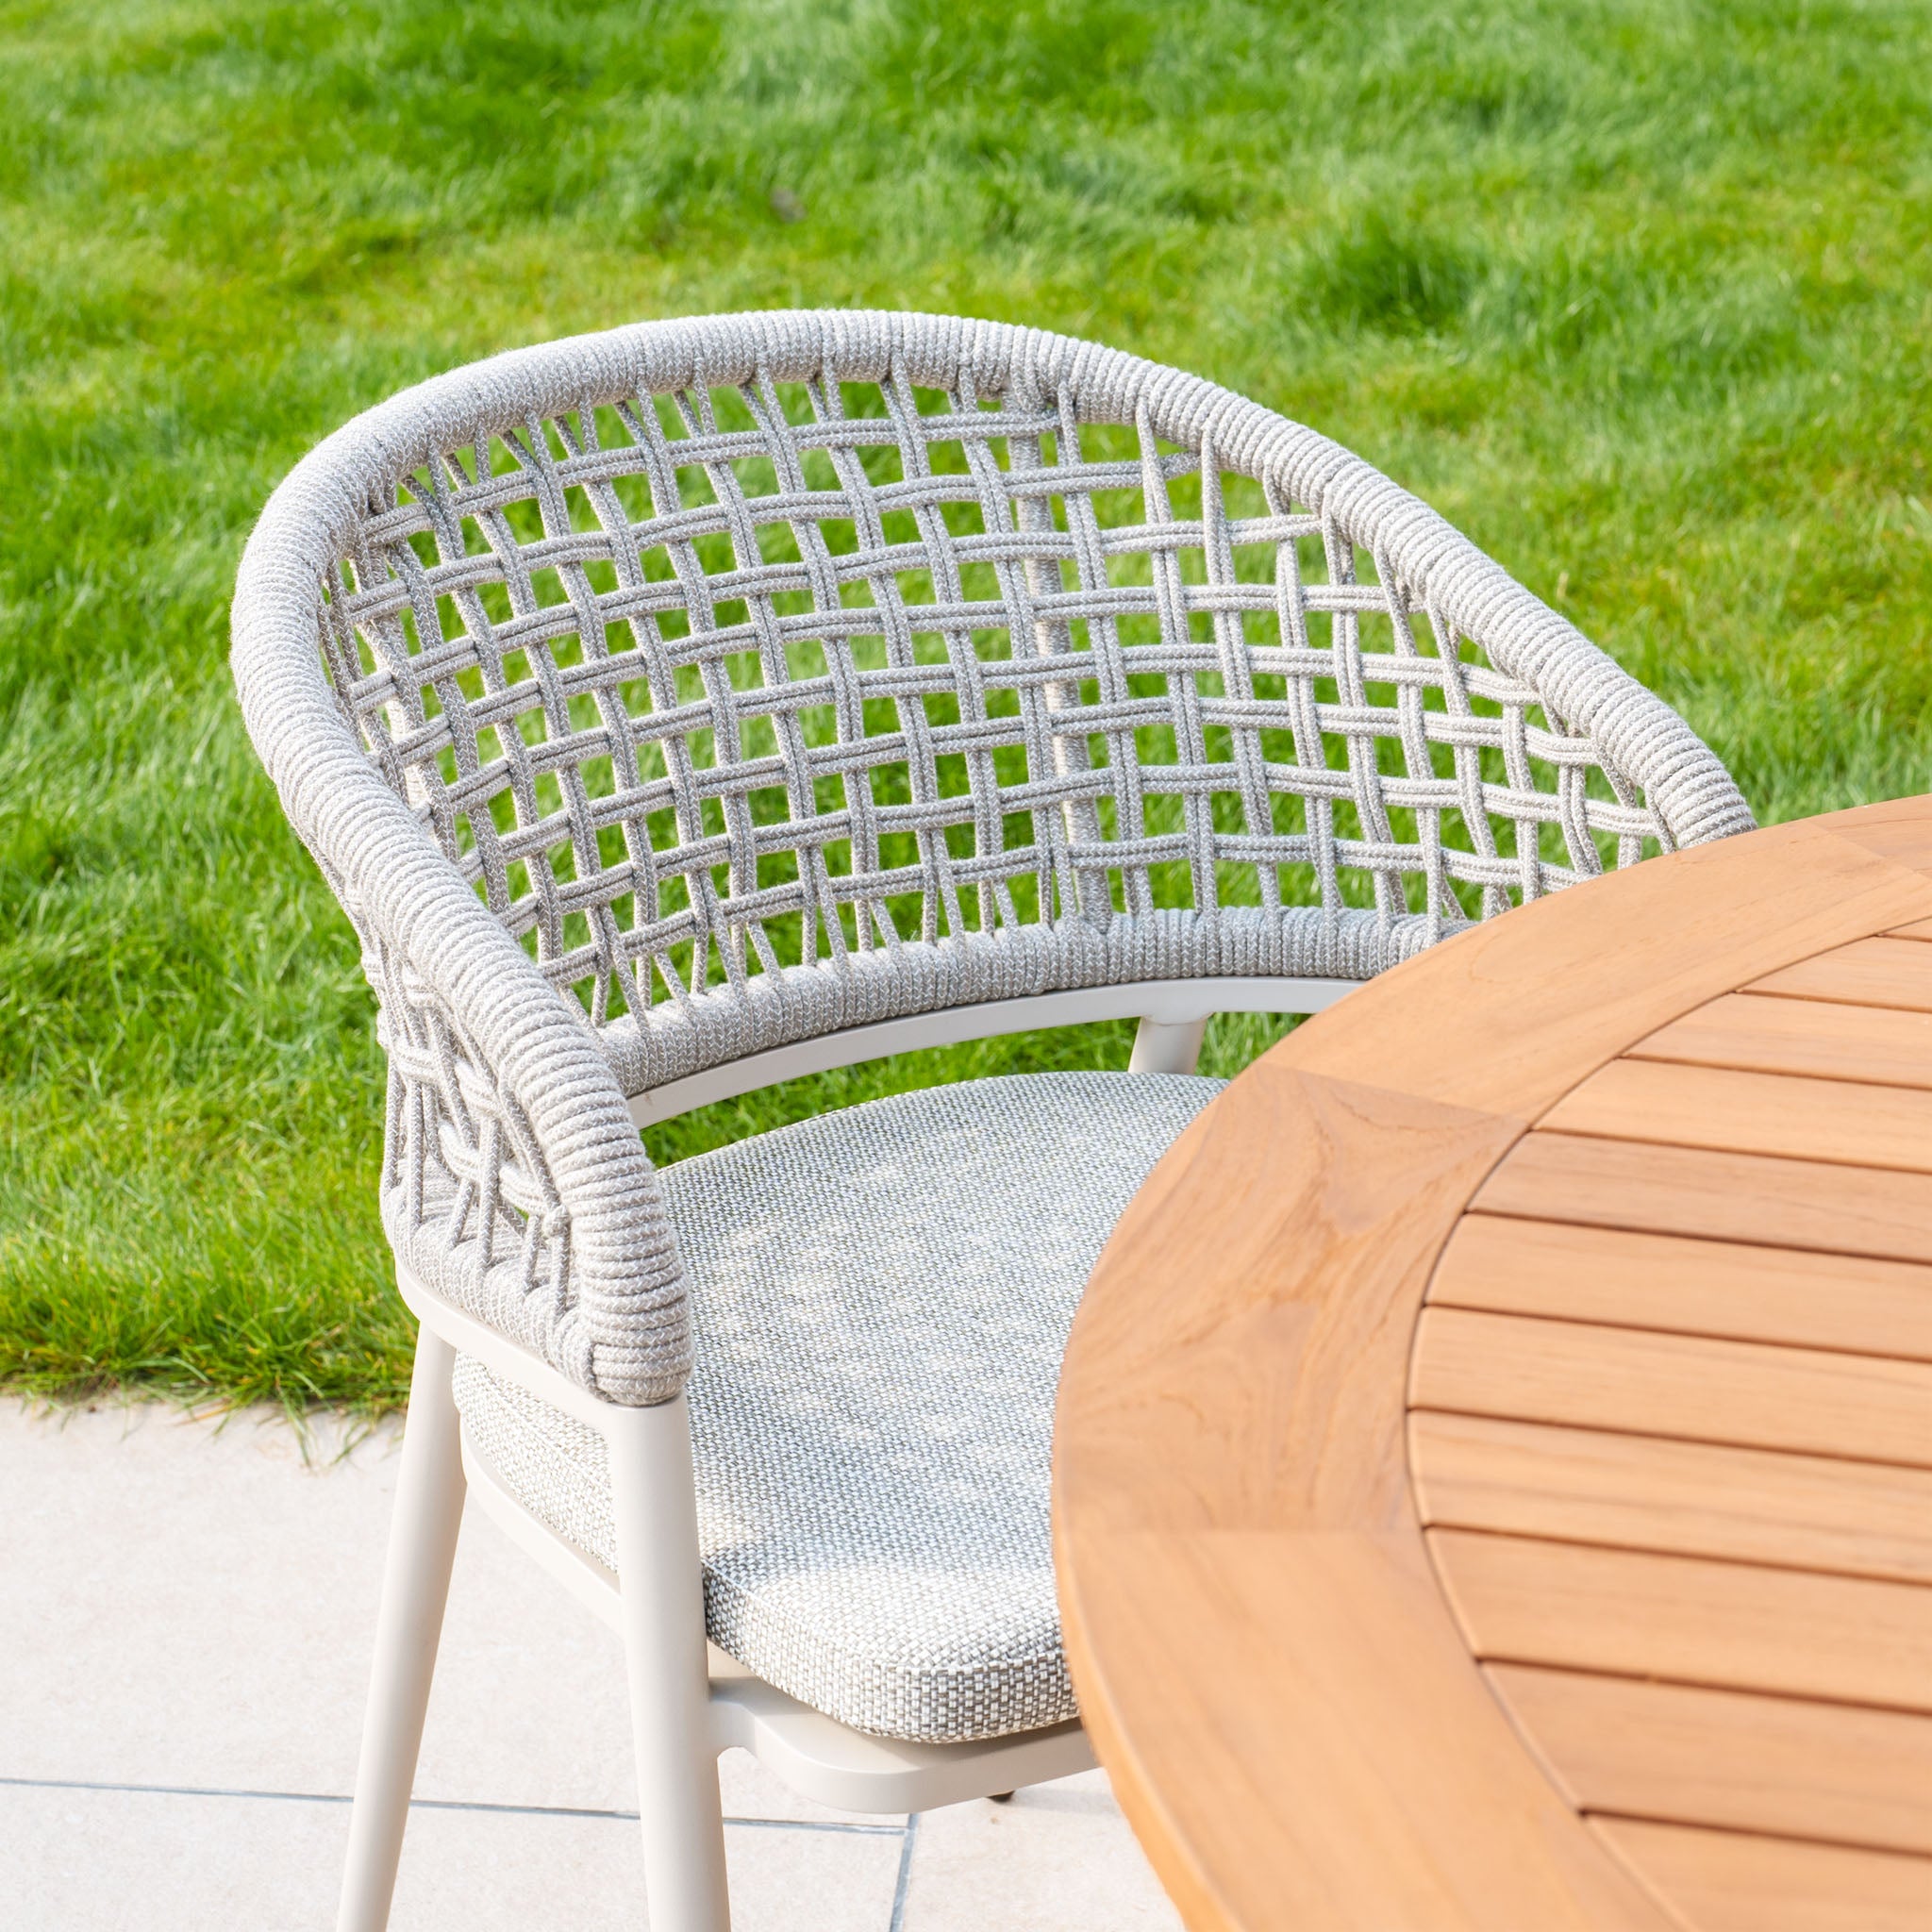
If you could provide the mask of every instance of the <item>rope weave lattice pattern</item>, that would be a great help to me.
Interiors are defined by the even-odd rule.
[[[660,1216],[640,1209],[671,1274],[635,1276],[574,1330],[589,1257],[575,1181],[447,973],[411,952],[304,782],[352,748],[431,837],[419,842],[593,1024],[581,1037],[630,1091],[781,1041],[914,1009],[1175,974],[1369,975],[1458,924],[1619,863],[1750,824],[1723,768],[1674,716],[1424,507],[1327,441],[1195,378],[1064,338],[940,317],[758,315],[648,325],[481,363],[395,400],[325,443],[282,489],[257,536],[237,601],[237,665],[253,728],[296,821],[358,920],[385,1003],[393,1073],[391,1227],[409,1245],[435,1221],[438,1281],[461,1252],[462,1298],[608,1392],[664,1387],[675,1264]],[[319,716],[318,642],[334,719]]]
[[[1493,670],[1439,610],[1418,634],[1410,590],[1384,567],[1361,583],[1347,534],[1263,484],[1224,475],[1210,430],[1197,451],[1167,452],[1144,415],[1125,437],[1083,429],[1071,393],[1020,402],[960,387],[920,397],[901,365],[883,382],[841,385],[834,369],[782,391],[765,374],[721,394],[695,389],[520,425],[465,451],[441,452],[403,482],[401,505],[369,520],[326,611],[329,672],[386,778],[425,810],[441,841],[513,934],[532,933],[547,976],[587,992],[595,1020],[798,962],[1074,916],[1098,927],[1174,904],[1212,918],[1226,899],[1279,916],[1287,888],[1339,914],[1355,872],[1382,920],[1419,908],[1436,930],[1469,914],[1452,881],[1486,912],[1601,869],[1598,834],[1625,864],[1670,833],[1589,735],[1550,717],[1535,688]]]

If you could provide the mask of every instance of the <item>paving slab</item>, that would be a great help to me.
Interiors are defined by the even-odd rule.
[[[0,1401],[0,1921],[24,1932],[327,1926],[341,1864],[399,1443],[395,1426],[360,1430],[325,1416],[298,1436],[280,1416],[247,1411],[219,1423],[153,1404],[56,1411]],[[398,1932],[568,1926],[575,1932],[643,1924],[621,1651],[616,1638],[473,1511],[462,1533],[393,1921]],[[956,1924],[985,1932],[1178,1926],[1098,1772],[1020,1793],[1009,1805],[966,1804],[907,1821],[856,1818],[802,1801],[743,1753],[720,1760],[738,1932],[936,1932]]]

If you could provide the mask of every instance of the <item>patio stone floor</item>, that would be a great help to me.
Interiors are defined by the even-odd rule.
[[[243,1413],[218,1426],[161,1407],[114,1405],[53,1414],[8,1400],[0,1410],[0,1917],[14,1932],[273,1932],[331,1925],[397,1456],[392,1428],[352,1441],[326,1420],[303,1443],[280,1418]],[[393,1916],[395,1932],[593,1932],[645,1924],[617,1640],[473,1512],[464,1527]],[[858,1819],[801,1802],[741,1752],[722,1759],[736,1932],[1171,1932],[1179,1924],[1097,1772],[1021,1792],[1008,1806],[972,1803],[905,1819]]]

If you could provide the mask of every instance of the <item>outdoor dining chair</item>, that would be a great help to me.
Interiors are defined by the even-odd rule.
[[[245,552],[234,608],[234,665],[250,732],[283,803],[358,933],[390,1066],[380,1208],[419,1338],[339,1924],[372,1932],[387,1915],[465,1493],[623,1634],[644,1840],[643,1890],[657,1932],[715,1932],[729,1923],[715,1757],[741,1744],[812,1799],[893,1813],[1008,1790],[1091,1765],[1062,1649],[1048,1530],[1050,1426],[1059,1357],[1085,1279],[1129,1195],[1219,1084],[1192,1073],[1213,1012],[1307,1013],[1474,921],[1604,870],[1751,825],[1730,776],[1680,719],[1424,505],[1329,440],[1201,379],[1091,343],[1004,325],[912,314],[788,311],[653,323],[503,355],[410,389],[331,435],[275,491]],[[994,1077],[873,1100],[655,1170],[639,1131],[703,1104],[917,1046],[1129,1016],[1140,1023],[1129,1071]]]

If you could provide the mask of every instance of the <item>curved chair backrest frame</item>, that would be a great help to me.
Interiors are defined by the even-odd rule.
[[[361,931],[395,1072],[385,1201],[391,1228],[442,1224],[487,1307],[596,1389],[639,1400],[681,1321],[667,1230],[647,1283],[614,1253],[650,1222],[648,1167],[612,1225],[578,1171],[582,1143],[621,1168],[608,1080],[649,1118],[654,1096],[734,1090],[730,1065],[922,1015],[1134,985],[1362,980],[1460,924],[1617,863],[1748,827],[1751,816],[1721,764],[1673,712],[1424,506],[1328,440],[1198,378],[1086,342],[1005,325],[913,314],[766,313],[651,324],[514,353],[432,380],[370,411],[321,444],[277,490],[251,542],[237,592],[235,665],[251,730],[291,817]],[[511,1309],[546,1281],[549,1315]]]

